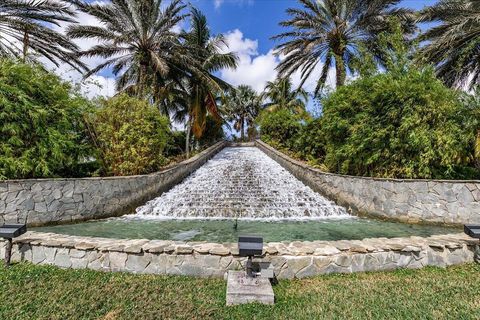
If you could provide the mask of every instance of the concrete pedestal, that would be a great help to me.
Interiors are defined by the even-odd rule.
[[[227,278],[227,287],[226,302],[227,306],[256,302],[269,305],[274,304],[274,293],[272,287],[268,278],[256,277],[258,278],[251,278],[247,277],[244,271],[229,271]]]

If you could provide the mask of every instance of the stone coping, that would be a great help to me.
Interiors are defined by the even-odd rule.
[[[117,239],[71,236],[51,233],[29,232],[14,240],[12,261],[29,261],[34,264],[54,265],[62,268],[89,269],[107,272],[128,272],[144,274],[179,275],[202,277],[224,277],[229,270],[243,270],[247,258],[238,256],[236,243],[183,242],[140,239]],[[443,267],[475,261],[478,248],[478,240],[470,238],[464,234],[448,234],[428,237],[384,238],[375,238],[363,240],[270,242],[265,244],[262,260],[271,264],[278,279],[304,278],[326,273],[346,273],[372,271],[384,271],[402,268],[414,269],[430,266]],[[5,241],[1,240],[0,245],[0,255],[4,255]]]
[[[470,237],[463,233],[435,235],[427,237],[416,236],[392,238],[366,238],[362,240],[314,241],[294,241],[272,242],[265,243],[263,254],[273,256],[329,256],[341,253],[370,253],[391,251],[410,252],[420,251],[427,248],[452,249],[479,244],[479,240]],[[147,253],[180,255],[187,254],[205,254],[223,256],[238,256],[237,243],[188,242],[167,240],[129,239],[121,239],[77,236],[29,231],[23,235],[13,240],[14,244],[25,244],[82,250],[90,250],[120,252],[140,254]],[[0,239],[0,243],[5,241]]]
[[[256,140],[255,143],[279,155],[290,162],[294,163],[302,167],[307,170],[310,170],[326,175],[348,178],[357,179],[361,179],[377,181],[410,182],[437,182],[442,183],[446,182],[453,183],[470,183],[475,184],[480,183],[480,180],[457,180],[435,179],[412,179],[390,178],[384,178],[363,176],[345,175],[336,173],[326,172],[316,168],[310,166],[304,162],[290,157],[261,140]]]

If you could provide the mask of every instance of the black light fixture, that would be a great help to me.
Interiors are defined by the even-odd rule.
[[[480,225],[464,225],[464,233],[470,236],[470,237],[480,239]]]
[[[262,256],[263,250],[263,239],[261,236],[249,235],[243,235],[238,237],[238,243],[239,255],[243,257],[248,257],[246,264],[246,270],[247,276],[252,277],[257,276],[257,272],[254,271],[253,263],[252,258],[256,256]]]
[[[10,264],[12,248],[12,239],[17,237],[25,233],[26,233],[27,229],[26,224],[5,224],[1,226],[0,227],[0,237],[1,237],[7,240],[6,248],[5,249],[5,265],[7,268]]]

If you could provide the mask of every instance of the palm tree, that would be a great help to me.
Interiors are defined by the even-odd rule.
[[[425,8],[420,14],[418,22],[434,22],[435,26],[429,29],[420,35],[420,39],[428,42],[419,50],[418,57],[432,63],[436,66],[438,76],[444,80],[447,85],[454,87],[467,85],[470,89],[474,86],[480,84],[480,2],[472,0],[443,0],[432,6]]]
[[[233,121],[233,125],[235,130],[240,132],[241,140],[245,142],[245,126],[249,127],[253,125],[255,119],[258,115],[261,107],[261,99],[251,87],[246,85],[240,85],[238,88],[231,90],[228,95],[224,97],[223,102],[226,111],[229,115],[229,121]]]
[[[178,113],[177,118],[187,118],[186,151],[188,156],[190,146],[190,130],[198,140],[205,129],[207,115],[209,114],[219,121],[223,121],[219,113],[216,98],[225,90],[231,86],[214,75],[217,70],[228,68],[236,68],[238,61],[238,57],[232,52],[223,53],[222,50],[228,46],[223,35],[218,35],[212,36],[208,26],[206,18],[199,10],[192,8],[191,13],[191,30],[187,32],[182,32],[182,37],[185,41],[184,46],[202,71],[201,73],[191,73],[187,78],[188,95],[186,108],[183,113]]]
[[[292,83],[290,78],[279,78],[273,82],[269,81],[266,85],[262,98],[270,100],[264,106],[267,111],[275,111],[284,109],[289,110],[297,114],[301,114],[305,112],[305,108],[308,101],[308,95],[306,91],[301,88],[297,90],[292,90]]]
[[[101,22],[103,26],[81,25],[74,25],[68,28],[67,34],[73,38],[86,38],[97,39],[100,43],[79,53],[80,56],[92,57],[97,56],[107,59],[85,74],[85,78],[107,67],[112,67],[112,72],[117,77],[117,90],[131,92],[144,97],[151,97],[155,102],[160,104],[162,99],[169,95],[164,88],[172,88],[171,81],[181,84],[183,77],[187,74],[187,70],[195,70],[195,62],[189,55],[184,53],[178,33],[174,32],[173,28],[187,16],[181,13],[185,7],[180,0],[172,0],[165,8],[162,0],[113,0],[108,3],[88,3],[82,0],[70,0],[82,11],[91,15]]]
[[[397,7],[402,0],[299,0],[303,8],[290,8],[286,11],[291,18],[279,24],[289,30],[271,38],[285,41],[276,47],[277,54],[285,57],[277,68],[281,77],[288,77],[297,70],[301,72],[301,88],[317,67],[321,65],[321,73],[315,91],[315,96],[322,89],[326,82],[329,71],[334,66],[336,71],[336,85],[341,87],[345,82],[347,73],[350,69],[349,63],[358,53],[359,46],[364,46],[376,53],[377,35],[389,29],[389,18],[397,19],[406,33],[412,33],[415,29],[413,11]]]
[[[48,28],[45,24],[53,24],[59,26],[61,22],[75,22],[74,17],[74,12],[66,4],[51,0],[0,0],[0,57],[9,57],[20,58],[24,61],[31,60],[35,60],[35,56],[41,56],[46,58],[57,66],[62,62],[66,63],[78,70],[85,69],[85,65],[77,58],[75,54],[78,48],[72,41],[60,33]]]

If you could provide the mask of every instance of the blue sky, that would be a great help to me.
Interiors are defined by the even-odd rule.
[[[282,31],[278,23],[286,18],[285,10],[290,7],[299,7],[297,0],[195,0],[189,0],[193,5],[202,10],[206,14],[213,33],[224,33],[232,30],[239,29],[246,38],[257,40],[259,53],[266,53],[276,44],[268,38]],[[435,3],[435,0],[404,0],[401,5],[418,10],[424,7]]]
[[[224,33],[230,46],[228,50],[237,52],[240,58],[239,66],[236,71],[226,70],[219,72],[220,77],[234,85],[245,84],[251,85],[258,92],[262,91],[265,82],[274,80],[276,76],[275,68],[281,60],[272,53],[276,43],[269,38],[283,31],[278,23],[287,18],[285,11],[288,7],[301,6],[296,0],[189,0],[192,5],[200,9],[207,17],[209,25],[213,34]],[[115,80],[109,70],[105,70],[90,78],[89,82],[97,83],[101,86],[94,85],[90,83],[84,84],[85,91],[90,97],[99,95],[109,96],[114,94]],[[435,0],[404,0],[400,5],[418,10],[426,6],[434,4]],[[58,72],[75,81],[79,81],[82,77],[65,68],[60,68]],[[84,14],[79,14],[78,19],[80,23],[92,25],[99,24],[96,20]],[[75,41],[84,49],[96,44],[95,40],[85,39]],[[303,87],[308,91],[312,91],[315,86],[315,75]],[[92,58],[85,62],[92,67],[103,61],[103,58]],[[292,79],[294,85],[299,83],[299,75],[293,74]],[[334,75],[333,69],[328,82],[333,83]],[[188,23],[183,23],[182,27],[186,27]],[[90,0],[102,2],[106,0]]]

